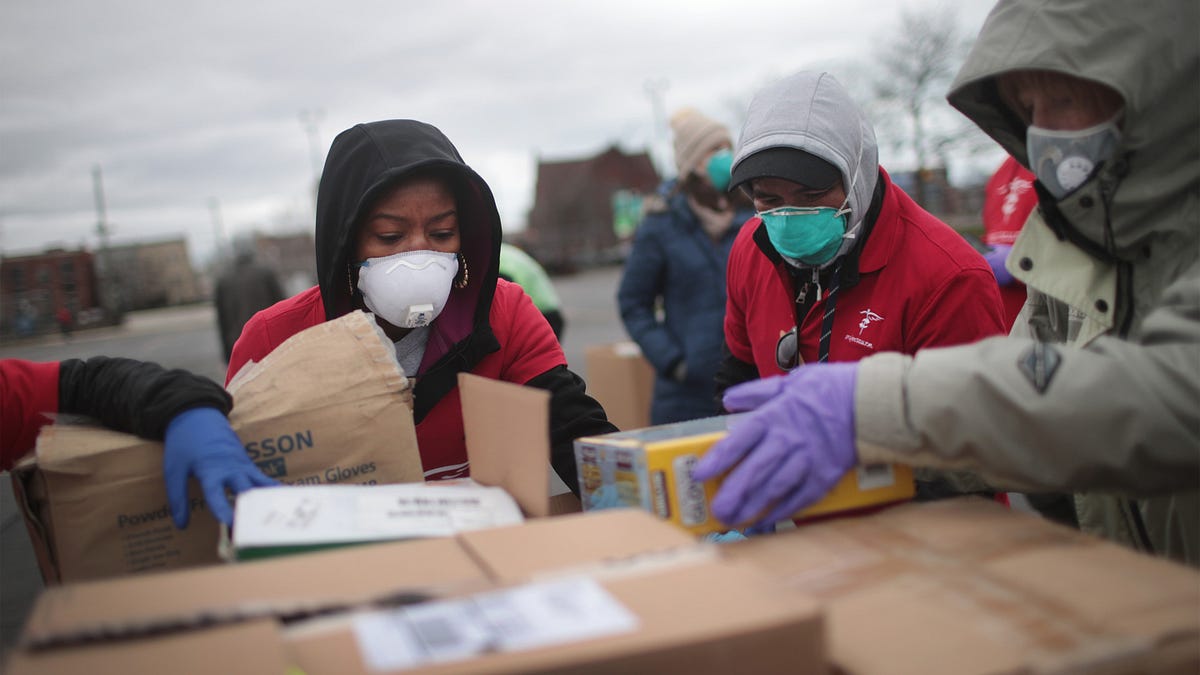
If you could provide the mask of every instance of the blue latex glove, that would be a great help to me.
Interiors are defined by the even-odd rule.
[[[992,246],[990,251],[984,254],[984,258],[989,264],[996,278],[998,283],[1001,287],[1008,286],[1014,283],[1015,279],[1005,267],[1005,263],[1012,250],[1012,245],[999,244]]]
[[[765,527],[787,518],[820,499],[857,463],[854,434],[854,396],[858,365],[854,363],[804,365],[789,374],[746,383],[729,389],[722,400],[728,411],[754,411],[733,425],[726,437],[717,442],[694,467],[693,479],[706,482],[732,469],[711,503],[713,514],[724,523],[738,525],[750,521],[753,528]]]
[[[254,487],[278,485],[278,482],[264,475],[248,457],[241,442],[224,415],[216,408],[202,407],[188,410],[175,416],[167,426],[164,442],[164,475],[171,514],[176,526],[182,530],[188,525],[190,513],[188,498],[188,478],[193,475],[197,478],[209,508],[217,519],[227,525],[232,525],[233,510],[225,494],[226,488],[236,494]]]
[[[703,538],[707,541],[715,543],[729,543],[746,540],[748,537],[738,530],[731,530],[723,533],[709,533]]]

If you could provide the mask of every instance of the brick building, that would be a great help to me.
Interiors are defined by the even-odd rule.
[[[100,302],[96,279],[93,254],[83,249],[71,251],[55,247],[38,254],[0,257],[0,334],[18,337],[57,330],[56,313],[62,306],[69,310],[77,323],[84,324],[101,319]]]
[[[555,161],[539,161],[534,204],[529,214],[528,225],[520,240],[522,246],[549,269],[559,270],[606,261],[619,256],[620,242],[614,228],[614,195],[653,194],[660,180],[649,155],[645,152],[627,154],[614,146],[593,157],[579,160]]]
[[[200,279],[190,261],[186,239],[173,239],[112,246],[96,255],[100,258],[98,269],[102,282],[112,284],[117,296],[116,301],[122,310],[131,311],[192,303],[204,299],[204,292]]]

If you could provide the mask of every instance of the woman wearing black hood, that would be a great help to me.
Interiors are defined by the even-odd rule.
[[[482,178],[466,165],[448,138],[433,126],[412,120],[390,120],[358,125],[339,134],[329,150],[318,193],[316,239],[319,285],[256,314],[245,326],[230,359],[227,381],[249,360],[258,361],[293,334],[356,309],[368,310],[396,345],[397,356],[406,373],[415,377],[414,416],[426,481],[469,476],[457,380],[460,371],[551,391],[550,430],[552,467],[575,494],[579,494],[572,442],[575,438],[615,431],[598,402],[586,395],[583,381],[566,367],[566,358],[548,323],[519,286],[497,278],[502,226],[492,193]]]

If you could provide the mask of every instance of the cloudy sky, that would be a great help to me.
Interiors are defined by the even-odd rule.
[[[4,0],[0,7],[0,250],[7,255],[34,252],[46,246],[97,246],[93,172],[100,166],[113,243],[185,236],[197,263],[211,255],[219,231],[231,236],[252,231],[279,233],[311,229],[311,184],[333,136],[358,122],[397,117],[418,118],[440,127],[493,188],[507,228],[520,229],[532,202],[537,158],[565,159],[589,155],[616,143],[629,152],[649,148],[666,161],[666,140],[647,91],[658,88],[666,113],[690,105],[731,126],[736,137],[740,113],[756,88],[776,77],[807,67],[830,67],[852,91],[870,91],[861,78],[902,11],[953,7],[964,35],[975,35],[992,0],[836,0],[745,0],[719,3],[700,0],[447,0],[438,3],[401,0],[210,0],[184,3],[153,0]],[[904,159],[881,148],[884,166]]]

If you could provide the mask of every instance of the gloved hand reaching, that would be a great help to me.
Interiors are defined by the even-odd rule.
[[[167,426],[164,442],[164,475],[171,514],[177,528],[183,529],[189,522],[190,510],[188,502],[188,477],[194,475],[200,484],[206,501],[214,516],[221,522],[231,526],[233,519],[233,511],[225,493],[226,488],[236,494],[254,487],[278,485],[278,482],[264,475],[248,457],[242,444],[226,418],[219,410],[208,406],[187,410],[175,416]]]
[[[732,387],[724,394],[724,408],[733,412],[754,411],[733,425],[726,437],[717,442],[694,467],[693,479],[706,482],[732,469],[712,501],[712,513],[725,524],[739,526],[752,520],[751,527],[763,527],[787,518],[823,497],[857,462],[854,433],[854,397],[858,365],[854,363],[804,365],[787,375],[772,377]]]
[[[1006,261],[1012,250],[1012,245],[998,244],[992,246],[990,251],[984,253],[984,258],[989,264],[997,280],[998,284],[1002,287],[1011,285],[1015,282],[1014,278],[1005,266]]]

